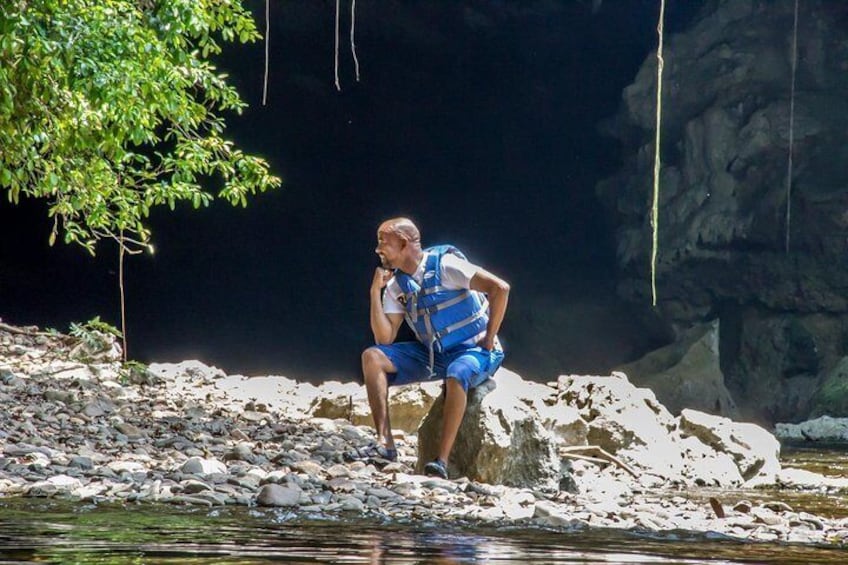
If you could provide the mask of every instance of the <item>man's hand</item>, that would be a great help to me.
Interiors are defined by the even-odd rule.
[[[478,346],[489,351],[493,351],[495,347],[495,336],[491,336],[487,336],[482,339],[478,344]]]
[[[393,276],[393,271],[381,267],[377,267],[375,271],[372,283],[371,290],[373,292],[382,290],[386,286],[388,282]]]

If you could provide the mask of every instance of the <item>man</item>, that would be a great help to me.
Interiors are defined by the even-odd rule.
[[[381,262],[374,275],[370,290],[370,323],[376,344],[362,353],[362,367],[370,406],[379,442],[359,452],[360,457],[380,458],[392,461],[398,457],[392,436],[388,408],[388,387],[440,378],[445,381],[444,415],[438,457],[424,466],[425,474],[447,478],[447,462],[466,408],[467,391],[488,379],[499,368],[504,356],[497,337],[507,306],[510,287],[506,282],[482,268],[469,262],[452,246],[439,246],[426,251],[421,248],[419,229],[408,218],[393,218],[382,223],[377,232],[377,253]],[[400,326],[405,319],[419,341],[394,343]]]

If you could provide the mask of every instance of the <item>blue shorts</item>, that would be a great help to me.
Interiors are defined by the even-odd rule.
[[[392,386],[412,383],[450,378],[456,379],[466,392],[471,388],[479,386],[499,368],[504,358],[504,351],[497,350],[489,351],[480,347],[459,347],[443,353],[436,352],[434,358],[434,376],[429,373],[429,348],[417,341],[374,346],[383,352],[397,369],[397,372],[388,374],[388,384]]]

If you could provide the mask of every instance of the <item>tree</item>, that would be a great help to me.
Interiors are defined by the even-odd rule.
[[[207,205],[215,198],[208,185],[218,186],[217,195],[235,205],[246,205],[248,195],[280,185],[264,160],[244,153],[223,137],[224,123],[221,112],[240,112],[246,105],[209,59],[221,51],[221,42],[249,42],[260,38],[250,15],[239,0],[5,0],[0,22],[0,184],[14,204],[23,196],[47,199],[53,223],[50,244],[62,233],[65,243],[77,242],[94,254],[95,243],[104,237],[118,240],[122,248],[138,250],[148,245],[150,234],[146,221],[152,207],[166,204],[173,209],[178,201],[189,201],[195,208]]]

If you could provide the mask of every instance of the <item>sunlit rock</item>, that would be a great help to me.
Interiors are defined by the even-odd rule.
[[[484,482],[517,486],[535,486],[557,488],[560,478],[560,461],[555,449],[556,443],[551,433],[545,429],[534,409],[514,393],[516,382],[513,378],[505,378],[504,387],[500,387],[500,370],[493,378],[469,392],[466,411],[449,461],[449,473]],[[418,455],[417,470],[421,472],[424,464],[436,457],[441,436],[444,398],[439,397],[418,428]]]
[[[560,376],[557,383],[559,404],[575,407],[588,426],[587,440],[589,444],[598,446],[612,454],[618,454],[644,471],[671,480],[679,480],[684,469],[684,460],[675,433],[678,424],[675,419],[649,389],[637,388],[622,373],[615,373],[611,376]]]
[[[733,458],[743,478],[749,485],[773,483],[780,469],[779,457],[780,445],[776,438],[766,430],[754,424],[734,422],[726,418],[715,416],[684,408],[680,417],[680,429],[683,434],[693,436],[720,453],[726,453]]]
[[[353,424],[370,426],[373,422],[365,388],[355,383],[342,383],[331,381],[321,385],[309,411],[310,414],[316,417],[347,420]],[[441,382],[425,382],[389,389],[389,412],[393,429],[409,432],[415,432],[420,424],[422,419],[441,392]]]
[[[167,382],[198,382],[205,383],[226,376],[223,370],[210,366],[196,360],[187,360],[179,363],[153,363],[148,366],[149,370]]]
[[[308,413],[314,418],[343,419],[357,425],[367,424],[370,420],[370,411],[364,386],[351,382],[343,383],[336,381],[330,381],[320,384],[319,393],[314,399]]]
[[[207,459],[199,457],[191,457],[182,464],[180,471],[187,474],[198,474],[205,475],[219,473],[226,473],[227,469],[225,464],[215,459]]]
[[[692,436],[683,438],[680,442],[684,458],[684,475],[687,480],[699,486],[711,486],[734,487],[741,486],[745,481],[733,457],[728,453],[717,451],[697,438]]]

